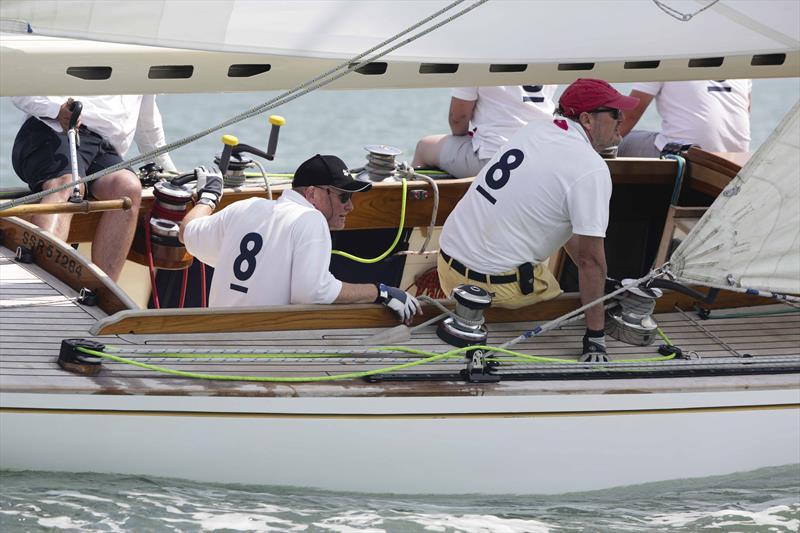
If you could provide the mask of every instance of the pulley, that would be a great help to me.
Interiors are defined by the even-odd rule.
[[[492,299],[490,294],[482,288],[474,285],[463,284],[454,288],[452,295],[456,302],[454,314],[439,323],[437,330],[437,336],[442,340],[456,347],[462,347],[485,344],[488,337],[488,332],[484,324],[483,310],[490,306]]]
[[[658,326],[652,316],[655,308],[655,301],[664,294],[660,289],[633,285],[632,279],[625,279],[620,283],[627,288],[618,298],[617,304],[607,309],[605,319],[605,333],[616,339],[631,345],[646,346],[653,343],[658,333]]]

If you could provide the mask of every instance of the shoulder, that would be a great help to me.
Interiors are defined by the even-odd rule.
[[[458,87],[451,90],[451,96],[460,100],[473,101],[478,99],[482,88],[478,87]]]
[[[232,212],[256,209],[262,209],[271,210],[275,202],[261,198],[252,197],[246,199],[237,201],[227,206],[222,212],[230,210]]]
[[[631,91],[637,91],[654,96],[658,94],[665,86],[665,82],[640,82],[638,83],[634,83],[631,88]]]

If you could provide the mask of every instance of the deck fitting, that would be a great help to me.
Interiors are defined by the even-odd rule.
[[[29,248],[23,246],[19,246],[16,248],[15,257],[16,261],[20,263],[27,264],[33,263],[34,260],[33,255],[33,250]]]
[[[82,375],[93,376],[98,374],[102,367],[102,358],[79,351],[78,348],[84,348],[99,351],[105,350],[105,345],[97,342],[85,339],[64,339],[62,341],[58,361],[59,366],[65,370]]]

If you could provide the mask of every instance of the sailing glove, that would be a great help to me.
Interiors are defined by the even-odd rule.
[[[213,167],[209,168],[201,166],[194,169],[195,176],[197,181],[197,189],[198,203],[204,203],[215,209],[223,195],[223,180],[221,174]]]
[[[602,330],[596,331],[587,329],[586,333],[583,338],[583,353],[580,359],[580,362],[608,362],[609,360],[606,350],[605,341],[605,336]]]
[[[420,312],[421,306],[417,299],[409,293],[398,288],[389,286],[379,282],[376,286],[378,290],[378,296],[375,303],[382,303],[397,314],[403,322],[407,322],[416,314]]]

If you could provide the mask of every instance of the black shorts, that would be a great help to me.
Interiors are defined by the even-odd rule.
[[[30,117],[21,127],[15,139],[12,151],[12,165],[17,174],[29,187],[34,192],[40,191],[44,182],[71,173],[68,136],[65,132],[58,133],[46,124],[34,117]],[[77,165],[80,178],[119,163],[122,159],[110,143],[97,134],[81,125],[80,132],[80,145],[77,149]]]

